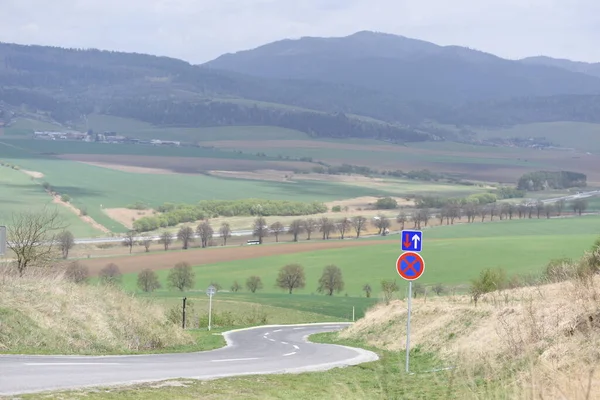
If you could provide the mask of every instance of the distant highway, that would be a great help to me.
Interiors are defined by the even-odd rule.
[[[550,204],[555,203],[561,200],[568,201],[577,199],[586,198],[597,196],[600,196],[600,189],[595,191],[583,192],[572,195],[560,197],[549,199],[541,200],[542,203],[546,204]],[[535,205],[535,201],[531,201],[525,204],[529,205]]]
[[[181,378],[204,380],[232,376],[294,373],[314,371],[324,371],[332,368],[349,366],[379,360],[378,355],[370,351],[338,345],[310,343],[306,339],[310,334],[338,331],[350,325],[346,323],[333,323],[273,326],[262,326],[223,333],[228,346],[217,350],[191,353],[118,356],[70,356],[50,355],[46,356],[0,355],[0,396],[14,396],[19,394],[97,386],[107,386]]]

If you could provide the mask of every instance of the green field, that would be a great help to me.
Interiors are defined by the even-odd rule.
[[[451,285],[466,284],[483,269],[501,267],[511,274],[540,272],[550,259],[563,257],[578,258],[600,234],[600,216],[578,217],[580,218],[519,220],[435,227],[426,230],[423,254],[426,264],[426,270],[419,282],[425,284],[441,283]],[[278,268],[289,263],[299,263],[305,267],[307,287],[288,297],[296,299],[303,295],[298,301],[304,302],[311,298],[335,302],[343,301],[347,292],[349,297],[364,296],[362,286],[368,282],[373,288],[373,296],[380,296],[379,284],[382,279],[395,279],[405,286],[395,271],[395,262],[400,253],[399,245],[379,243],[373,239],[373,246],[343,248],[265,257],[196,267],[196,290],[203,290],[214,280],[227,289],[236,279],[242,284],[248,276],[257,275],[261,277],[265,287],[257,296],[246,293],[227,293],[227,299],[238,299],[276,304],[281,301],[282,291],[274,286]],[[316,294],[317,283],[323,268],[329,264],[335,264],[342,268],[346,288],[332,299]],[[135,275],[125,275],[123,285],[129,290],[135,291]],[[164,283],[169,270],[160,270],[159,275]],[[268,295],[275,297],[261,298]]]
[[[5,135],[31,135],[35,131],[58,131],[62,130],[59,125],[41,121],[33,119],[24,119],[20,118],[22,119],[17,119],[14,123],[4,129]]]
[[[271,140],[304,139],[308,138],[307,134],[295,130],[270,126],[243,126],[221,127],[191,128],[169,127],[156,127],[151,124],[132,119],[104,115],[92,114],[87,116],[87,126],[78,127],[83,131],[90,129],[96,132],[114,131],[127,136],[143,139],[152,139],[175,140],[191,142],[196,142],[220,140]]]
[[[538,123],[519,125],[509,128],[493,130],[489,129],[476,131],[481,138],[509,138],[516,137],[525,139],[531,137],[544,137],[548,140],[562,147],[579,149],[595,153],[600,153],[600,124],[577,122],[552,122],[548,123]]]
[[[11,213],[16,213],[34,210],[41,210],[45,207],[49,210],[58,210],[62,218],[74,235],[81,237],[88,237],[98,235],[102,233],[80,219],[75,214],[64,207],[53,204],[52,199],[44,190],[41,185],[21,171],[15,170],[11,168],[0,166],[0,225],[7,225],[11,219]]]

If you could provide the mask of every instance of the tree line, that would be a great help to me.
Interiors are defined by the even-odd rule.
[[[537,171],[524,174],[518,179],[517,188],[520,190],[537,191],[551,189],[564,189],[576,187],[583,187],[587,186],[587,176],[582,173],[567,171]]]
[[[133,222],[133,228],[138,232],[146,232],[179,224],[212,218],[238,216],[252,216],[256,215],[269,216],[287,216],[319,214],[327,212],[328,208],[324,203],[318,202],[309,202],[311,203],[281,200],[250,199],[242,200],[224,200],[202,201],[195,205],[166,203],[157,208],[161,215],[142,217]]]

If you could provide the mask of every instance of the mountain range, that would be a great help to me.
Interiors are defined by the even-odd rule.
[[[346,37],[286,39],[252,49],[224,55],[202,65],[192,65],[182,60],[141,54],[0,43],[0,109],[6,119],[23,108],[65,124],[74,123],[87,114],[98,113],[133,118],[162,126],[272,125],[300,130],[314,136],[343,137],[368,137],[401,142],[452,139],[455,130],[446,129],[443,125],[496,127],[522,123],[561,121],[600,122],[600,65],[541,57],[532,57],[520,60],[507,60],[491,54],[459,46],[443,46],[391,34],[363,31]]]

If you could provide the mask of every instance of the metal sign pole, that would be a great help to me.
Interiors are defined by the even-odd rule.
[[[208,329],[210,332],[211,328],[212,306],[212,296],[213,298],[212,291],[211,294],[209,296],[209,314]]]
[[[412,281],[409,281],[408,298],[407,324],[407,328],[406,351],[406,373],[409,373],[409,362],[410,340],[410,325],[411,309],[412,287]]]

